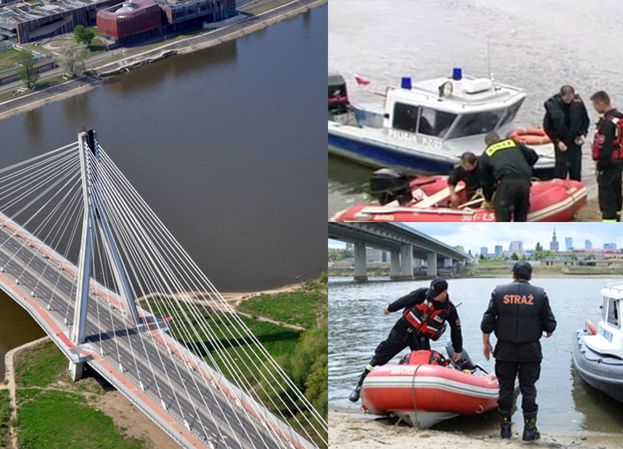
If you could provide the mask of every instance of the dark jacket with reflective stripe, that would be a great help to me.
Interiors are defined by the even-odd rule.
[[[532,285],[528,281],[518,280],[511,283],[497,286],[492,293],[490,302],[481,322],[481,330],[485,333],[495,332],[498,341],[494,354],[497,360],[508,361],[532,361],[541,360],[542,356],[539,340],[544,332],[553,332],[556,327],[556,321],[550,306],[547,295],[543,289]]]
[[[451,329],[451,339],[453,346],[454,352],[462,352],[462,336],[459,316],[455,306],[451,302],[448,295],[447,300],[443,303],[431,301],[436,309],[453,308],[448,313],[445,318]],[[418,304],[423,303],[426,299],[427,288],[419,288],[389,304],[388,309],[391,313],[406,308],[410,308]],[[408,327],[412,327],[408,320],[404,316],[400,318],[405,322]]]
[[[510,180],[514,182],[523,182],[530,183],[532,175],[532,166],[538,161],[538,155],[534,150],[522,144],[518,144],[509,138],[489,146],[480,157],[483,194],[486,200],[490,202],[497,183],[504,180]]]
[[[604,141],[601,146],[600,157],[599,161],[597,161],[597,167],[599,171],[612,166],[621,165],[621,163],[612,160],[612,154],[616,137],[617,127],[610,118],[615,117],[623,120],[623,113],[614,108],[605,113],[603,117],[597,122],[597,133],[604,136]]]

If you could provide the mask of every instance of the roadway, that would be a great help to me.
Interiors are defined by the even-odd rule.
[[[275,442],[266,425],[248,414],[219,388],[196,373],[179,356],[171,355],[166,343],[160,338],[152,338],[151,333],[158,334],[153,327],[142,325],[137,326],[125,320],[121,311],[100,295],[93,295],[93,290],[89,298],[88,321],[86,329],[87,341],[94,349],[119,368],[119,372],[137,386],[142,385],[144,392],[158,402],[162,399],[166,405],[166,412],[205,442],[205,447],[247,449],[251,448],[268,449],[290,447],[289,443]],[[11,279],[33,297],[54,316],[70,336],[69,329],[73,317],[76,285],[75,280],[68,272],[25,241],[3,225],[0,229],[0,271]],[[106,378],[111,373],[99,372]]]

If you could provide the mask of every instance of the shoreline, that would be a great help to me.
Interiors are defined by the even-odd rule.
[[[470,434],[457,431],[446,431],[431,429],[421,430],[401,424],[396,424],[386,419],[379,419],[372,415],[366,415],[359,411],[349,409],[332,407],[329,412],[329,424],[331,429],[329,441],[329,448],[340,449],[402,449],[406,447],[435,446],[447,449],[497,449],[502,446],[509,449],[525,448],[526,444],[521,442],[522,423],[513,422],[513,438],[507,442],[499,439],[497,425],[494,430]],[[588,449],[598,447],[602,449],[620,449],[622,434],[586,435],[553,435],[541,431],[541,440],[529,446],[540,448]]]
[[[90,91],[102,85],[105,80],[114,80],[119,75],[152,63],[178,55],[187,54],[218,46],[223,43],[232,41],[299,15],[327,3],[327,0],[294,0],[288,3],[276,7],[251,17],[245,21],[235,23],[201,34],[187,37],[181,40],[170,42],[163,41],[162,45],[119,60],[106,62],[96,67],[87,70],[85,74],[78,78],[52,85],[42,90],[25,94],[0,103],[0,120],[34,110],[46,105],[73,97]]]

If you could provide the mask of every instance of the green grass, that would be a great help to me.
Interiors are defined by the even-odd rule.
[[[0,71],[8,69],[14,67],[18,65],[18,60],[19,56],[23,51],[13,48],[11,48],[0,52]]]
[[[307,283],[299,289],[291,292],[287,292],[269,295],[262,295],[243,301],[238,308],[240,311],[259,316],[267,317],[282,322],[301,326],[308,329],[315,325],[322,308],[326,306],[326,287],[319,280]]]
[[[20,352],[17,356],[15,363],[16,385],[19,387],[44,387],[50,385],[59,379],[60,375],[66,371],[68,364],[67,358],[60,352],[52,342],[47,342],[29,350]]]
[[[9,439],[9,427],[11,415],[11,411],[9,394],[9,390],[0,390],[0,447],[8,447]]]
[[[146,442],[138,439],[125,436],[122,429],[116,427],[111,417],[86,404],[82,395],[67,392],[32,390],[18,390],[17,394],[18,404],[18,445],[20,449],[139,449],[147,447]]]

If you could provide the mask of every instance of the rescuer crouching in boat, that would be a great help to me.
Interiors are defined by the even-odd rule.
[[[540,375],[540,366],[542,358],[540,339],[544,331],[546,337],[550,337],[556,328],[556,321],[549,304],[548,296],[542,288],[531,285],[532,266],[526,262],[517,262],[513,267],[513,282],[497,286],[492,293],[488,307],[483,316],[481,324],[483,335],[484,356],[488,361],[492,352],[496,360],[495,371],[499,384],[498,408],[501,427],[501,438],[506,439],[511,437],[511,413],[514,396],[515,380],[518,376],[520,389],[522,396],[522,406],[524,421],[523,441],[530,442],[538,440],[540,435],[536,426],[538,406],[536,402],[537,391],[535,385]],[[495,332],[497,342],[494,352],[489,339],[491,332]]]
[[[460,321],[455,305],[450,301],[447,290],[449,286],[444,279],[437,278],[432,281],[429,288],[420,288],[402,297],[385,307],[384,311],[385,315],[403,309],[403,314],[393,327],[387,339],[381,342],[377,347],[374,355],[362,374],[356,387],[349,397],[350,401],[355,402],[359,400],[361,389],[365,379],[375,366],[384,365],[407,346],[413,351],[430,349],[430,340],[436,341],[445,331],[447,321],[451,329],[451,338],[454,351],[453,361],[457,362],[461,360],[462,354],[462,337]]]
[[[473,152],[465,152],[460,157],[460,164],[456,166],[448,176],[448,186],[450,193],[450,201],[452,207],[458,207],[461,203],[459,196],[455,191],[457,184],[461,181],[465,182],[466,197],[468,202],[476,195],[480,193],[481,183],[481,174],[479,158]]]

